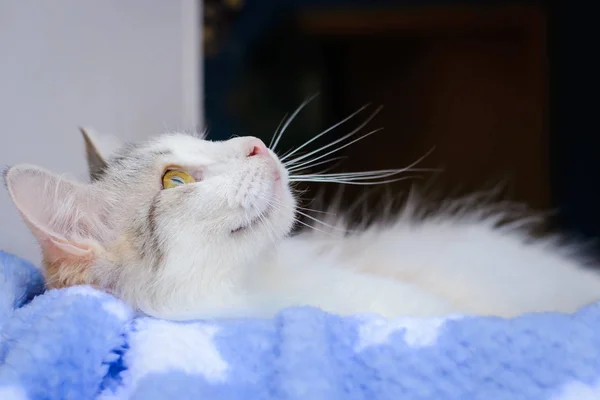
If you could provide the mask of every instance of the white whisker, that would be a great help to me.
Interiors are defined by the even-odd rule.
[[[318,94],[315,94],[303,102],[292,114],[287,120],[282,127],[274,142],[272,147],[270,147],[272,151],[275,151],[277,145],[283,134],[289,125],[303,108],[309,104],[312,100],[318,96]]]
[[[378,107],[364,122],[348,134],[332,142],[317,149],[297,158],[283,164],[289,166],[296,164],[300,161],[320,152],[345,140],[353,136],[363,128],[380,112],[383,107]],[[315,161],[322,158],[327,155],[331,154],[353,143],[358,140],[356,140],[338,148],[331,152],[327,153],[310,161]],[[360,137],[363,138],[380,130],[382,130],[378,129]]]
[[[300,220],[297,219],[294,221],[309,228],[324,234],[335,238],[339,236],[334,235],[330,232],[325,231],[317,228],[312,225],[306,223]]]
[[[294,166],[297,168],[318,160],[341,150],[357,142],[384,129],[382,128],[378,128],[363,135],[343,145],[328,152],[313,159],[300,164]],[[327,146],[323,146],[319,151],[331,145],[336,144],[343,139],[345,139],[349,136],[348,135],[334,142]],[[311,153],[307,154],[311,156]],[[299,158],[304,158],[304,156]]]
[[[387,180],[371,182],[360,182],[344,180],[330,180],[314,178],[308,179],[302,179],[294,180],[291,182],[304,182],[327,183],[333,183],[353,185],[379,185],[383,184],[396,182],[405,180],[410,179],[420,178],[420,176],[409,176],[405,177]]]
[[[334,161],[344,159],[348,157],[344,156],[339,156],[341,157],[336,157],[320,161],[313,164],[306,165],[305,167],[292,167],[288,168],[288,171],[291,172],[313,168],[316,166],[328,163]]]
[[[288,114],[286,113],[279,123],[273,135],[272,136],[268,147],[271,148],[276,136],[277,136],[279,132],[282,125],[287,118],[288,116]]]
[[[311,220],[328,227],[334,230],[338,230],[340,231],[347,232],[347,229],[342,229],[326,223],[320,220],[319,219],[299,210],[302,209],[312,212],[319,212],[331,215],[335,215],[335,214],[322,211],[305,208],[296,206],[297,207],[289,207],[281,202],[274,198],[269,198],[265,196],[259,196],[264,200],[272,207],[279,211],[281,206],[282,207],[286,208]],[[297,219],[294,220],[297,222],[302,222]],[[313,227],[308,224],[303,224],[309,226]]]
[[[368,104],[362,107],[353,113],[349,116],[330,127],[306,142],[294,150],[290,153],[284,156],[280,160],[283,162],[287,158],[294,154],[309,144],[331,131],[349,120],[367,108],[370,105]]]
[[[326,211],[313,209],[304,207],[296,206],[297,209],[300,209],[309,212],[319,213],[329,215],[334,216],[338,215],[336,213],[328,212]]]
[[[355,181],[361,181],[385,178],[406,172],[423,172],[436,171],[437,169],[414,168],[434,151],[435,147],[434,147],[407,167],[400,169],[394,169],[358,172],[342,173],[321,174],[289,175],[290,182],[330,182],[345,183],[354,182],[354,184],[364,184],[362,185],[388,183],[397,181],[398,180],[371,182],[364,182],[360,183]],[[351,141],[348,145],[352,143]]]
[[[346,231],[348,230],[339,228],[324,222],[314,217],[300,211],[296,210],[297,213],[311,220],[335,230],[340,230],[344,232],[348,232]]]
[[[374,179],[380,177],[387,177],[406,172],[426,172],[435,171],[435,169],[417,168],[403,168],[401,169],[383,170],[379,170],[363,172],[340,173],[318,174],[310,174],[290,175],[290,178],[328,178],[351,179],[363,180],[370,179]]]

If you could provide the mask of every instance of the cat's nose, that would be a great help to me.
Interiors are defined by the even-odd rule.
[[[247,154],[247,158],[248,157],[263,155],[268,155],[269,153],[267,148],[263,141],[259,139],[255,138],[249,143],[249,149]]]

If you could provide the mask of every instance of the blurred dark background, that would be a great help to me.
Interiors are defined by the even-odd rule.
[[[596,55],[598,26],[591,2],[397,1],[204,0],[205,89],[205,117],[211,139],[226,139],[234,135],[255,135],[268,142],[283,117],[316,92],[321,94],[294,119],[277,148],[279,154],[299,145],[354,112],[367,102],[385,107],[363,132],[382,126],[386,129],[340,152],[347,158],[333,166],[332,171],[359,171],[402,167],[412,163],[435,146],[435,150],[419,166],[444,168],[435,177],[436,187],[455,195],[485,188],[496,182],[503,182],[509,199],[525,202],[536,209],[559,211],[554,221],[564,230],[589,238],[600,236],[600,172],[595,157],[599,147],[597,113],[598,63]],[[370,114],[366,112],[314,143],[313,149],[348,133]],[[353,202],[365,189],[364,185],[345,189],[344,202]],[[404,181],[390,185],[393,192],[403,193],[412,183]],[[326,196],[333,194],[333,185],[325,185]],[[314,194],[320,186],[312,183],[307,189]],[[421,174],[426,180],[435,174]]]

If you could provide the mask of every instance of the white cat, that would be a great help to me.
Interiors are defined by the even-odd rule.
[[[571,312],[582,306],[600,299],[600,275],[584,266],[583,261],[552,239],[533,240],[516,225],[496,227],[503,214],[465,202],[462,213],[441,211],[424,219],[413,214],[410,203],[400,215],[359,232],[342,233],[334,227],[329,235],[307,230],[290,238],[289,234],[295,221],[296,203],[288,182],[293,179],[277,156],[257,138],[241,137],[215,143],[187,134],[165,134],[145,143],[126,146],[107,160],[99,154],[91,138],[85,136],[92,184],[74,182],[37,167],[21,165],[7,169],[5,179],[11,198],[41,245],[48,288],[87,284],[108,291],[146,314],[167,319],[191,319],[207,317],[268,316],[287,306],[310,305],[341,314],[372,312],[387,316],[436,316],[460,313],[507,316],[540,311]],[[361,179],[386,177],[399,171],[334,176],[336,180],[362,182]]]

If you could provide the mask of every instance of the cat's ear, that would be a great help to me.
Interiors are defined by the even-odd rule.
[[[105,159],[102,155],[95,141],[97,135],[91,129],[80,127],[80,131],[84,139],[86,155],[90,179],[93,181],[97,180],[103,174],[107,167],[107,163]]]
[[[21,165],[7,169],[5,173],[5,181],[11,198],[42,248],[45,261],[50,263],[62,260],[80,261],[93,259],[96,252],[101,250],[111,233],[108,221],[107,199],[92,186],[70,181],[45,170],[33,166]]]

